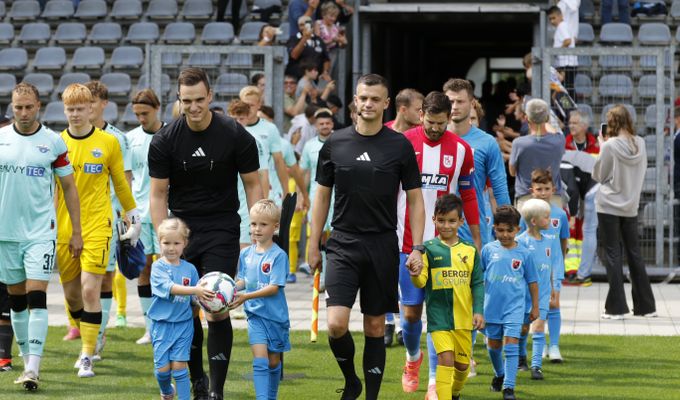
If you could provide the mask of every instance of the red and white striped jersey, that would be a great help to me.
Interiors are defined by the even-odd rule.
[[[479,211],[476,194],[472,180],[472,174],[474,170],[473,152],[469,145],[452,132],[446,131],[439,141],[433,142],[426,135],[423,127],[419,126],[408,130],[403,133],[413,146],[421,175],[422,189],[425,207],[425,225],[423,241],[433,238],[437,235],[432,218],[437,197],[449,193],[460,194],[463,201],[465,217],[470,225],[479,224]],[[398,215],[397,230],[401,252],[407,253],[411,252],[412,241],[406,193],[401,189],[398,198]]]

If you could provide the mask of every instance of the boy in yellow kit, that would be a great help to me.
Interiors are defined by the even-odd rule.
[[[425,289],[425,297],[427,317],[427,330],[431,334],[438,357],[438,363],[436,369],[436,391],[439,399],[459,399],[461,391],[467,379],[472,349],[471,333],[472,329],[482,329],[484,325],[483,311],[484,301],[484,277],[479,255],[474,245],[458,239],[458,229],[463,223],[462,211],[463,204],[460,198],[450,193],[438,198],[435,204],[433,220],[439,236],[424,243],[423,268],[420,275],[410,277],[416,287]]]
[[[61,280],[71,316],[80,326],[82,341],[81,355],[77,363],[79,377],[93,377],[92,359],[102,318],[100,299],[102,283],[109,257],[109,242],[113,232],[109,180],[112,180],[115,192],[122,205],[131,224],[130,228],[121,240],[130,239],[132,246],[136,245],[141,228],[139,213],[124,174],[121,149],[115,137],[93,126],[90,122],[92,95],[88,88],[80,84],[71,84],[64,90],[62,98],[69,127],[60,134],[66,144],[74,170],[74,176],[80,199],[82,231],[84,246],[80,257],[74,259],[68,251],[68,242],[71,235],[69,218],[63,197],[59,197],[57,208],[57,261]]]

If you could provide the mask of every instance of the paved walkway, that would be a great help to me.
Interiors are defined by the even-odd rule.
[[[606,283],[595,283],[590,287],[585,288],[575,287],[564,287],[561,294],[562,317],[562,333],[569,334],[655,335],[670,336],[680,334],[680,284],[653,284],[659,318],[634,317],[631,313],[623,320],[616,321],[599,319],[603,309],[608,287]],[[286,286],[286,294],[290,311],[291,327],[295,330],[309,330],[311,318],[311,278],[298,273],[298,283]],[[63,291],[55,274],[48,290],[49,325],[62,326],[68,324],[63,303]],[[128,297],[127,313],[129,326],[144,326],[137,294],[136,281],[128,281]],[[357,331],[362,329],[362,321],[357,302],[351,315],[350,330]],[[326,330],[325,302],[321,296],[319,318],[319,330]],[[246,328],[245,320],[234,320],[234,328]],[[626,285],[628,304],[632,307],[631,293],[630,285]],[[114,323],[116,307],[115,301],[112,307],[110,324]]]

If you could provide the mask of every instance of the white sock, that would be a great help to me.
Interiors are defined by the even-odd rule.
[[[37,355],[28,355],[28,361],[25,365],[25,371],[32,371],[36,373],[36,375],[39,375],[39,371],[41,356]]]
[[[419,349],[418,352],[416,355],[412,356],[407,353],[409,352],[406,352],[406,357],[407,361],[411,362],[415,362],[418,361],[421,355],[421,351]]]

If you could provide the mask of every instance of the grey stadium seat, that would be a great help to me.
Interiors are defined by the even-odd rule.
[[[677,20],[680,19],[680,0],[673,0],[669,13],[669,14],[673,20]]]
[[[151,0],[148,6],[146,13],[146,17],[150,20],[176,20],[178,12],[177,0]]]
[[[100,47],[82,47],[75,50],[72,60],[74,70],[75,69],[101,69],[105,62],[105,57],[104,50]]]
[[[190,44],[194,41],[195,37],[195,29],[193,23],[183,22],[174,22],[167,25],[162,36],[161,40],[166,43],[175,44]]]
[[[579,23],[579,28],[577,40],[578,43],[586,43],[591,44],[595,39],[594,31],[592,25],[587,23]]]
[[[67,124],[67,120],[64,111],[64,107],[63,102],[59,101],[54,101],[47,104],[43,115],[41,119],[47,125],[53,124],[58,125],[63,125]]]
[[[119,47],[114,50],[111,56],[111,65],[113,69],[140,69],[144,63],[144,55],[142,49],[138,47],[124,46],[123,47]]]
[[[240,30],[239,34],[239,38],[243,44],[252,44],[258,42],[260,32],[262,28],[267,23],[263,22],[252,21],[244,23]]]
[[[219,68],[221,62],[221,58],[219,53],[191,53],[187,62],[188,66],[206,68],[208,69]]]
[[[54,70],[58,71],[63,69],[66,64],[66,51],[61,47],[46,47],[38,49],[32,66],[37,70]]]
[[[655,69],[657,64],[657,57],[655,56],[645,55],[640,57],[640,67],[643,69]],[[666,49],[664,51],[664,61],[666,69],[670,68],[673,62],[671,58],[670,50]]]
[[[244,74],[236,73],[222,73],[217,79],[214,90],[217,96],[233,96],[238,95],[239,92],[243,87],[248,85],[248,78]]]
[[[4,71],[11,70],[22,70],[26,68],[28,62],[28,58],[27,51],[22,48],[8,48],[0,50],[0,70]]]
[[[58,83],[56,90],[57,94],[61,95],[67,86],[74,83],[79,83],[84,84],[91,80],[90,75],[86,73],[82,73],[78,72],[79,73],[66,73],[62,75]]]
[[[671,32],[669,27],[664,23],[650,22],[652,23],[645,23],[640,26],[638,33],[638,40],[641,45],[664,45],[662,46],[670,45],[671,39]]]
[[[14,38],[14,26],[10,23],[0,23],[0,44],[11,44]]]
[[[593,91],[592,82],[591,78],[587,75],[583,74],[577,74],[574,79],[574,89],[577,96],[582,97],[590,97]]]
[[[122,38],[122,29],[119,23],[103,22],[96,24],[93,26],[88,39],[94,44],[111,44],[118,43]]]
[[[657,90],[657,80],[656,75],[645,75],[640,78],[637,91],[639,96],[646,99],[652,99],[656,98]],[[664,77],[665,84],[664,91],[667,98],[670,93],[671,82],[669,77]]]
[[[86,40],[87,34],[87,30],[85,24],[81,23],[62,23],[58,25],[58,26],[54,36],[56,43],[61,44],[82,44]]]
[[[109,101],[103,112],[103,116],[104,120],[108,122],[115,123],[118,119],[118,106],[115,102],[111,101]]]
[[[0,18],[4,18],[6,15],[6,7],[4,2],[0,2]]]
[[[115,20],[140,20],[142,13],[142,6],[141,1],[137,0],[116,0],[112,8],[110,15]]]
[[[40,5],[38,1],[32,0],[13,1],[9,14],[8,12],[9,19],[14,21],[25,20],[35,20],[40,14]]]
[[[604,24],[601,28],[599,41],[606,43],[633,43],[633,34],[631,26],[629,24],[621,23],[616,23],[612,22]]]
[[[230,44],[234,38],[234,30],[232,24],[227,22],[212,22],[205,25],[203,28],[201,36],[201,42],[204,44]]]
[[[645,127],[649,129],[656,129],[656,109],[657,111],[656,105],[653,104],[646,107],[644,116],[645,122]],[[670,120],[671,111],[670,106],[665,106],[664,120],[667,122]]]
[[[599,84],[599,92],[600,96],[606,97],[627,98],[632,96],[633,88],[632,81],[629,76],[621,74],[608,74],[601,77]]]
[[[635,124],[637,120],[637,114],[634,107],[632,105],[628,104],[624,104],[624,107],[628,110],[631,115],[633,122],[633,124]],[[601,121],[602,123],[606,122],[606,115],[609,110],[616,105],[614,104],[608,104],[603,107],[601,114]]]
[[[118,119],[118,124],[123,124],[129,126],[139,125],[139,123],[132,109],[132,103],[127,103],[127,104],[123,113],[122,117]]]
[[[226,65],[231,68],[242,69],[249,69],[253,67],[253,63],[251,54],[246,54],[232,53],[228,55],[226,61]]]
[[[174,103],[172,102],[168,102],[165,107],[165,109],[162,116],[162,121],[169,123],[173,121],[172,115],[172,111]]]
[[[49,0],[45,5],[45,7],[42,13],[41,17],[47,19],[67,19],[72,17],[75,13],[73,2],[70,0]]]
[[[102,0],[82,0],[79,4],[77,9],[74,15],[74,17],[78,19],[89,20],[105,18],[108,13],[106,1]]]
[[[611,69],[628,69],[633,67],[633,61],[632,56],[628,55],[604,55],[599,57],[599,63],[602,68]]]
[[[166,96],[170,92],[171,88],[171,84],[170,75],[163,73],[161,76],[161,88],[163,96]],[[139,78],[136,89],[139,91],[151,87],[149,82],[146,74],[142,74]]]
[[[204,20],[212,18],[213,14],[213,8],[211,0],[186,0],[183,6],[182,11],[185,20]]]
[[[16,84],[16,78],[14,74],[0,73],[0,96],[10,96],[13,89]]]
[[[33,85],[37,88],[39,92],[41,97],[46,98],[51,94],[54,88],[54,82],[53,78],[51,74],[43,73],[29,73],[24,76],[23,82],[29,83]]]
[[[157,24],[152,22],[138,22],[131,25],[126,36],[125,40],[130,43],[155,43],[158,39],[160,35],[159,28]]]
[[[178,53],[163,53],[161,56],[161,63],[163,68],[178,68],[182,62],[182,54]]]
[[[107,86],[109,94],[114,97],[129,96],[132,87],[131,83],[131,79],[129,75],[125,73],[107,73],[101,76],[100,81]]]
[[[24,25],[23,25],[18,38],[19,43],[26,45],[38,45],[47,43],[50,39],[51,35],[50,26],[45,23],[29,23]]]

